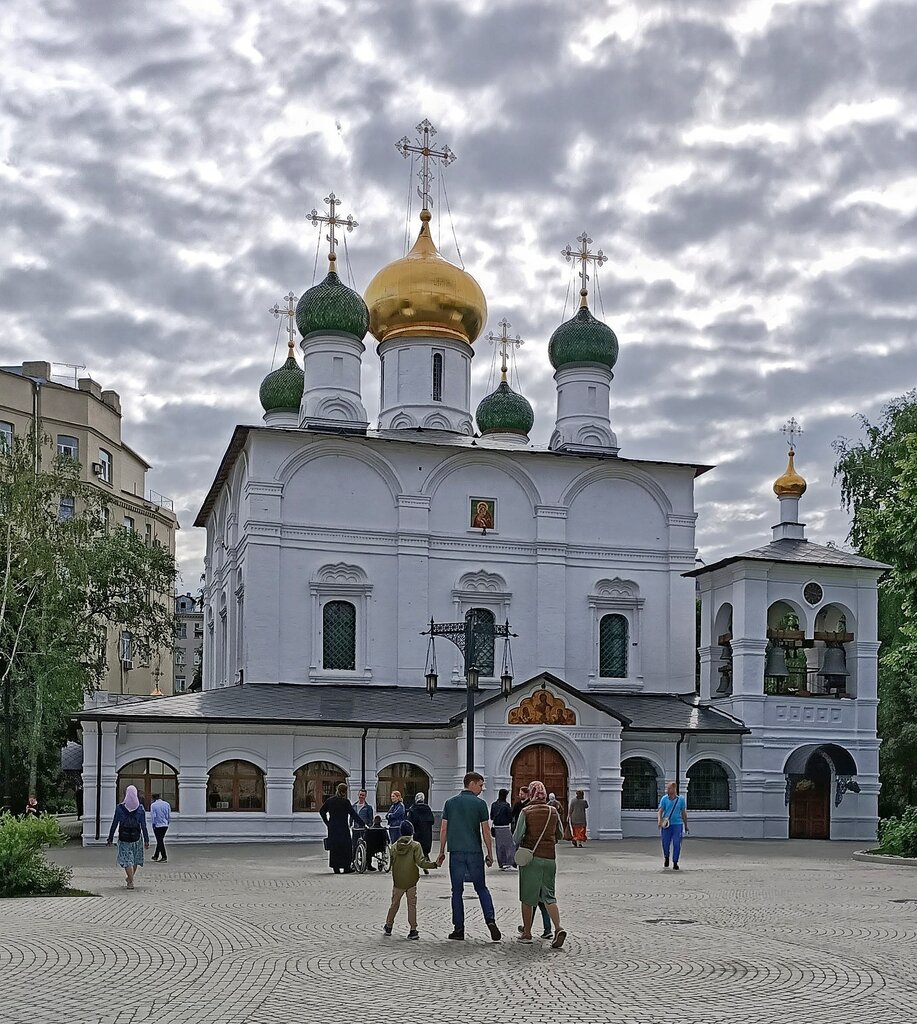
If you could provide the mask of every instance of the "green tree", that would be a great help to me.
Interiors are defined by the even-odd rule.
[[[110,498],[101,488],[81,480],[79,463],[64,456],[41,460],[47,440],[26,436],[0,448],[0,679],[4,703],[4,802],[11,802],[13,772],[27,780],[29,793],[36,790],[41,763],[55,758],[71,714],[81,708],[84,694],[99,687],[107,667],[107,638],[110,630],[129,630],[136,657],[145,658],[172,644],[174,618],[170,603],[176,573],[173,555],[159,545],[147,546],[133,531],[107,529]]]
[[[882,816],[901,813],[907,805],[917,805],[917,391],[912,391],[888,404],[875,424],[861,417],[865,437],[856,441],[841,439],[834,443],[838,457],[834,474],[840,478],[843,504],[852,514],[850,539],[861,553],[893,566],[879,584],[879,637],[880,643],[878,728],[882,741],[880,764],[882,786],[881,805]]]

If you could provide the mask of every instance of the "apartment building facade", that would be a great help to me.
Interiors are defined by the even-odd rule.
[[[189,592],[175,597],[175,639],[173,655],[173,693],[179,693],[200,688],[204,638],[204,615],[202,603]]]

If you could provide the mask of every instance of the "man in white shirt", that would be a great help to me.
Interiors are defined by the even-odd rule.
[[[167,862],[167,857],[164,839],[170,823],[171,813],[171,805],[158,794],[153,794],[150,812],[152,825],[156,840],[156,848],[152,858],[153,862]]]

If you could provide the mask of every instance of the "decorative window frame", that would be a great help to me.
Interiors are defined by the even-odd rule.
[[[355,565],[342,562],[323,566],[316,572],[309,585],[311,597],[312,623],[311,657],[309,668],[309,680],[316,682],[354,681],[371,682],[373,677],[371,662],[370,638],[371,634],[370,625],[371,599],[373,587],[362,568]],[[322,663],[322,631],[324,604],[336,600],[348,601],[356,607],[356,670],[326,670]]]
[[[451,594],[454,612],[454,621],[463,622],[468,611],[475,607],[490,610],[495,616],[495,624],[499,625],[509,619],[512,594],[507,588],[505,579],[501,575],[481,569],[462,574]],[[452,672],[452,682],[458,684],[464,681],[464,663],[460,652],[457,653]],[[498,670],[502,664],[502,650],[496,645],[494,655],[494,676],[481,677],[485,679],[498,679]]]
[[[599,579],[588,599],[592,620],[592,653],[587,685],[591,689],[607,691],[633,691],[642,689],[644,684],[643,676],[642,653],[640,642],[642,615],[645,599],[639,596],[639,587],[636,582],[616,577],[612,579]],[[628,623],[629,647],[627,661],[627,676],[623,678],[608,678],[600,676],[600,620],[607,614],[621,614]]]

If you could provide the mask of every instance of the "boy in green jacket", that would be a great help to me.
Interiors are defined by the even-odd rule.
[[[393,882],[392,901],[383,930],[386,936],[391,936],[394,922],[403,896],[407,895],[407,910],[410,929],[408,939],[419,940],[419,933],[417,929],[417,886],[421,868],[429,870],[438,867],[437,863],[429,860],[425,857],[420,843],[413,839],[414,828],[410,821],[402,821],[400,828],[400,838],[390,847],[391,871]]]

